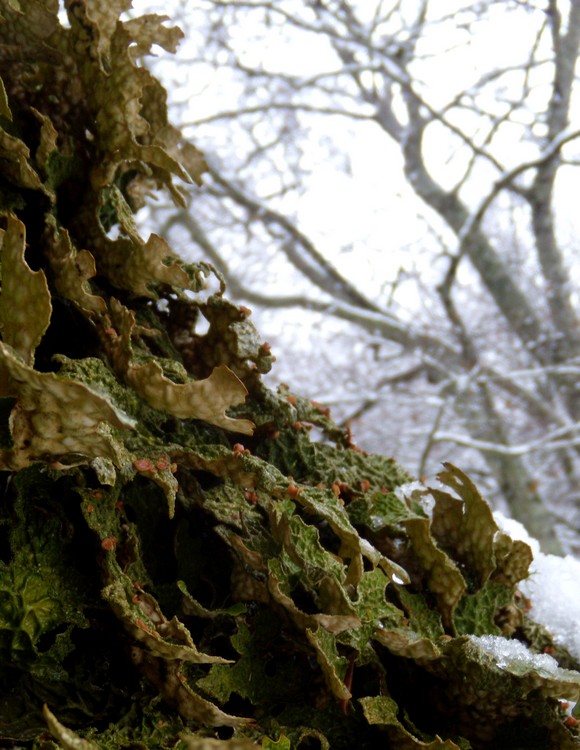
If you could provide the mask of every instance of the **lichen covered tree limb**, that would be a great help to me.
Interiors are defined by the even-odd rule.
[[[579,700],[580,677],[570,656],[558,652],[560,663],[501,664],[470,636],[533,640],[516,593],[532,558],[528,547],[501,534],[477,489],[459,469],[447,464],[438,488],[403,491],[411,478],[391,459],[361,453],[321,407],[282,389],[274,394],[261,380],[274,359],[242,308],[225,300],[222,279],[214,296],[200,295],[213,270],[208,264],[185,265],[159,236],[142,239],[131,216],[150,190],[164,188],[183,200],[174,178],[201,183],[203,156],[168,125],[163,88],[138,61],[155,43],[172,50],[180,34],[155,16],[122,21],[128,3],[66,2],[69,26],[61,26],[54,0],[0,0],[0,213],[2,225],[0,327],[0,534],[0,741],[38,748],[284,748],[377,748],[575,748],[579,740],[557,699]],[[310,440],[312,426],[322,433],[322,441]],[[195,327],[203,318],[210,326],[203,334]]]

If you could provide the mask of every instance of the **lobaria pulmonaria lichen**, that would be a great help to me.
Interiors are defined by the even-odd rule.
[[[529,547],[502,534],[476,488],[460,470],[447,464],[438,489],[404,489],[411,478],[391,460],[360,453],[322,408],[284,390],[273,394],[261,381],[273,361],[243,309],[225,300],[223,282],[210,265],[182,263],[161,236],[141,237],[132,217],[152,189],[167,189],[178,203],[184,198],[174,179],[201,184],[204,157],[167,122],[165,91],[140,62],[155,43],[172,52],[182,34],[154,15],[122,20],[130,0],[65,0],[67,24],[61,24],[58,0],[0,0],[0,488],[0,746],[17,748],[138,748],[307,750],[333,748],[566,750],[580,746],[573,718],[559,700],[577,701],[580,694],[579,666],[563,652],[555,652],[562,666],[499,660],[487,646],[505,638],[535,644],[517,588],[532,559]],[[221,291],[201,294],[213,274]],[[325,439],[310,441],[309,426],[317,425]],[[210,325],[204,334],[195,331],[202,318]]]

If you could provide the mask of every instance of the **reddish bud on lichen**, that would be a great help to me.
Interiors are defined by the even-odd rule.
[[[136,470],[140,472],[151,472],[156,473],[157,469],[149,459],[144,458],[142,459],[138,459],[133,461],[133,465]]]
[[[297,486],[293,484],[289,484],[287,488],[288,495],[293,498],[297,497],[300,491],[298,487]]]
[[[111,551],[115,549],[117,544],[117,539],[113,536],[104,539],[101,543],[102,548],[107,551]]]
[[[523,609],[525,613],[529,613],[532,608],[531,602],[522,592],[518,590],[515,594],[515,600],[518,606]]]
[[[330,417],[331,412],[329,407],[325,407],[324,405],[319,402],[315,401],[311,401],[311,405],[321,414],[326,417]]]
[[[366,492],[370,489],[371,485],[370,481],[366,479],[364,479],[360,481],[360,487],[362,492]]]
[[[340,481],[335,481],[332,486],[332,490],[336,496],[348,492],[350,488],[348,483]]]

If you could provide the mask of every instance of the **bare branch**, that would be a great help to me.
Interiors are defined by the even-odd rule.
[[[379,308],[338,273],[335,267],[319,252],[311,241],[284,215],[263,205],[255,199],[250,197],[238,187],[224,177],[210,164],[209,171],[216,182],[224,188],[229,196],[267,225],[276,225],[287,233],[289,240],[281,244],[281,248],[296,268],[322,291],[348,304],[354,304],[366,310],[379,312]]]
[[[513,184],[517,177],[531,169],[535,169],[549,161],[560,152],[565,144],[580,137],[580,129],[574,129],[559,134],[542,152],[538,157],[522,163],[510,170],[505,172],[500,179],[496,180],[492,188],[466,220],[458,234],[458,247],[453,256],[453,260],[448,269],[443,286],[448,290],[451,286],[460,262],[469,249],[469,241],[481,223],[488,209],[502,190]],[[526,191],[529,195],[531,191]]]
[[[356,120],[368,121],[373,119],[373,115],[354,111],[346,111],[342,108],[332,107],[315,106],[306,104],[285,102],[287,103],[268,102],[261,105],[233,109],[220,112],[208,116],[183,123],[182,128],[194,127],[223,120],[237,119],[246,115],[264,114],[271,110],[277,110],[299,112],[324,115],[334,115]]]
[[[432,373],[434,377],[440,378],[442,373],[452,369],[457,356],[455,349],[440,339],[415,329],[410,325],[402,322],[393,315],[385,312],[356,306],[339,301],[335,297],[329,300],[314,299],[301,295],[276,296],[263,294],[242,284],[236,276],[230,273],[227,266],[199,224],[190,212],[181,211],[173,215],[163,228],[166,233],[175,224],[186,227],[193,241],[197,243],[223,276],[232,295],[267,308],[299,308],[315,312],[321,312],[345,320],[401,346],[407,350],[423,352],[424,367]],[[436,364],[437,360],[444,360],[446,365]]]
[[[566,438],[565,440],[557,440],[561,436],[576,432],[580,429],[580,422],[573,425],[553,431],[539,439],[530,441],[526,443],[508,445],[489,442],[450,432],[439,432],[433,437],[434,442],[450,442],[483,452],[515,457],[527,455],[536,452],[549,452],[562,450],[574,446],[580,445],[580,435]]]

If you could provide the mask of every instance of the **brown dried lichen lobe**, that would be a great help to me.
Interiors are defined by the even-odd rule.
[[[198,419],[228,430],[245,434],[253,434],[254,425],[250,420],[227,417],[226,410],[245,401],[247,390],[238,377],[225,365],[214,368],[209,377],[184,383],[176,383],[166,377],[159,363],[152,358],[144,364],[136,364],[130,340],[136,329],[136,314],[112,298],[111,303],[112,321],[117,331],[104,342],[108,350],[109,357],[118,375],[142,398],[152,407],[182,419]]]
[[[449,463],[445,463],[445,471],[438,475],[438,480],[453,490],[457,498],[436,489],[430,489],[435,501],[431,530],[436,540],[445,547],[452,546],[456,560],[477,572],[479,585],[483,586],[497,566],[494,551],[494,540],[499,529],[494,521],[492,511],[469,478],[456,467]]]
[[[0,295],[0,325],[3,341],[17,352],[27,364],[32,365],[34,360],[34,351],[48,327],[52,311],[51,297],[44,271],[32,271],[25,259],[26,232],[25,225],[12,214],[6,216],[6,230],[0,230],[0,255],[2,271],[2,289]]]
[[[117,288],[128,290],[136,295],[154,299],[158,296],[154,292],[155,285],[165,284],[186,290],[189,286],[189,277],[164,239],[153,234],[147,241],[123,238],[113,241],[103,236],[97,241],[98,248],[95,253],[99,272],[107,276]]]
[[[79,47],[84,44],[84,51],[91,59],[97,61],[102,71],[106,73],[108,68],[107,61],[110,51],[111,38],[117,25],[120,14],[130,9],[132,5],[132,0],[108,0],[107,4],[98,0],[78,0],[74,3],[70,2],[68,6],[69,18]]]
[[[48,727],[51,733],[59,743],[66,750],[99,750],[99,746],[87,740],[83,739],[73,731],[60,723],[56,717],[50,710],[45,703],[42,712]]]
[[[155,599],[144,591],[129,597],[126,592],[131,585],[119,571],[117,579],[102,590],[103,599],[109,603],[112,610],[122,623],[127,632],[138,642],[143,645],[149,654],[170,661],[176,660],[198,664],[230,664],[232,660],[201,652],[196,646],[188,629],[175,616],[169,621],[164,615]]]
[[[59,227],[53,217],[48,217],[45,236],[48,246],[48,258],[54,277],[54,282],[57,292],[66,299],[72,302],[84,313],[88,314],[92,313],[105,314],[107,310],[106,302],[102,297],[92,294],[89,282],[96,274],[96,266],[94,256],[85,249],[77,250],[70,238],[68,231],[64,227]]]
[[[183,384],[177,384],[165,377],[161,368],[155,361],[146,365],[130,367],[127,377],[130,384],[151,406],[183,419],[194,418],[236,432],[251,435],[255,426],[250,420],[229,418],[224,410],[243,403],[248,392],[236,375],[224,365],[214,369],[208,378]]]
[[[118,463],[120,447],[112,435],[110,427],[121,428],[130,428],[134,426],[134,421],[118,409],[113,403],[84,384],[63,378],[53,373],[38,372],[21,361],[9,346],[0,342],[0,382],[3,396],[17,397],[17,401],[10,416],[10,430],[14,446],[2,452],[0,463],[4,469],[18,470],[37,460],[55,460],[68,454],[77,454],[75,464],[87,463],[91,458],[106,457]]]
[[[202,726],[211,727],[243,727],[255,724],[254,719],[228,714],[212,702],[204,698],[191,688],[178,660],[165,660],[136,647],[133,651],[133,658],[140,670],[155,687],[159,690],[165,701],[179,713],[183,718],[191,720]]]

